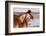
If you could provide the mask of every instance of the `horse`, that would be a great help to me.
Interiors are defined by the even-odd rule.
[[[28,23],[30,19],[33,19],[33,17],[30,10],[29,10],[25,13],[23,13],[19,15],[14,15],[14,27],[22,28],[23,27],[28,27]],[[24,18],[21,18],[22,17]]]

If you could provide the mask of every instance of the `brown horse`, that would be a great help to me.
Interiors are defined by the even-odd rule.
[[[33,19],[33,17],[30,10],[29,9],[28,12],[25,13],[20,15],[14,15],[14,27],[28,27],[28,22],[30,19]],[[20,19],[21,16],[23,17],[22,15],[26,15],[24,16],[24,19],[22,18],[22,20]],[[23,20],[23,21],[22,21]]]

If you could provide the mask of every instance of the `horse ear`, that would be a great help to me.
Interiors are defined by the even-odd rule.
[[[31,13],[31,10],[28,10],[28,13]]]

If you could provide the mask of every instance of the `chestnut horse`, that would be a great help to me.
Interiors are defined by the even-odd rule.
[[[18,28],[24,27],[28,27],[28,21],[31,19],[33,19],[33,17],[30,10],[27,10],[29,11],[23,14],[18,15],[14,15],[14,27],[20,27]],[[21,18],[21,16],[24,17],[21,15],[25,15],[23,20],[23,17],[22,20],[21,20],[20,16]]]

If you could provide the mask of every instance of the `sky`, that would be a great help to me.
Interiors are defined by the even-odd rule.
[[[39,8],[13,8],[13,11],[16,12],[25,12],[29,10],[31,10],[33,12],[38,12],[39,14],[40,10]]]

